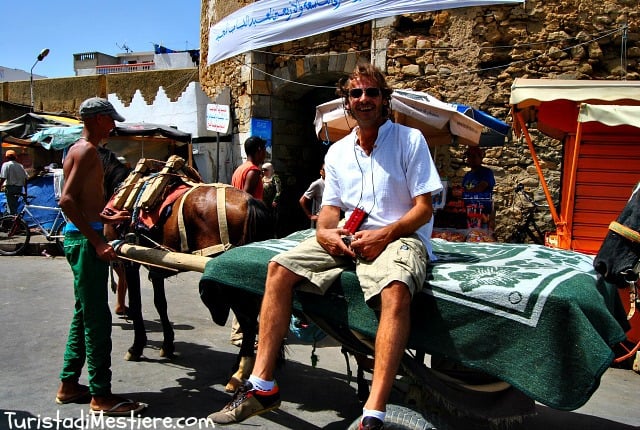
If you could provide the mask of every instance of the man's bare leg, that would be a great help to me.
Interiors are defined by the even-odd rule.
[[[265,291],[260,313],[258,350],[254,367],[248,383],[239,387],[234,394],[232,401],[220,411],[210,414],[208,418],[219,424],[228,424],[240,422],[252,416],[264,413],[279,407],[281,402],[278,387],[268,388],[269,382],[274,380],[274,371],[278,354],[290,322],[294,286],[302,278],[277,263],[269,262]]]
[[[381,294],[381,314],[375,344],[375,354],[374,369],[370,394],[363,408],[371,410],[385,411],[387,403],[408,338],[410,329],[410,306],[411,298],[408,288],[403,283],[395,282],[384,288]]]
[[[270,261],[265,286],[265,293],[261,304],[259,331],[259,340],[256,360],[252,374],[257,377],[267,381],[273,380],[274,370],[281,345],[289,326],[292,308],[293,293],[294,285],[303,278],[276,263]]]

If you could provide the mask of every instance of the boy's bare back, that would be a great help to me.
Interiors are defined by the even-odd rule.
[[[97,151],[96,146],[84,138],[80,138],[69,150],[63,166],[65,179],[65,184],[62,193],[62,199],[69,199],[88,222],[101,222],[100,213],[104,206],[103,183],[103,169]]]

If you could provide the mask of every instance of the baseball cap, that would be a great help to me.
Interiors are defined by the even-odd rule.
[[[12,156],[16,157],[17,155],[15,151],[10,149],[6,151],[5,154],[6,157]]]
[[[109,115],[115,120],[120,122],[124,122],[125,118],[118,114],[112,104],[108,100],[101,98],[97,97],[93,97],[86,100],[80,105],[79,109],[79,113],[82,118],[92,117],[99,114]]]

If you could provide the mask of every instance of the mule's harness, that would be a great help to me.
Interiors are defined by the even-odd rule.
[[[189,250],[187,232],[184,222],[183,206],[189,194],[198,188],[203,186],[216,187],[217,195],[217,215],[219,227],[219,232],[221,243],[191,252],[195,255],[206,256],[215,255],[226,251],[232,247],[229,238],[228,226],[226,212],[226,189],[232,185],[217,183],[213,184],[189,183],[192,187],[185,193],[180,201],[178,211],[178,220],[177,220],[180,237],[181,252],[186,252]]]
[[[614,232],[633,242],[640,243],[640,233],[634,230],[615,221],[612,221],[609,225],[609,229]]]
[[[640,243],[640,233],[628,227],[621,224],[616,221],[612,221],[609,225],[609,230],[610,230],[620,235],[626,239],[635,243]],[[637,285],[638,279],[634,280],[628,280],[627,283],[629,288],[630,300],[630,308],[627,317],[629,321],[635,313],[636,308],[637,290]],[[633,269],[636,274],[640,269],[640,260]]]

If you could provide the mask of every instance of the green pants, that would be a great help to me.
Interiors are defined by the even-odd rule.
[[[86,360],[88,371],[89,390],[94,397],[111,394],[111,314],[108,302],[108,263],[98,259],[95,249],[82,234],[66,232],[64,241],[65,255],[74,275],[74,290],[75,304],[66,347],[63,366],[60,376],[61,381],[77,381]]]

